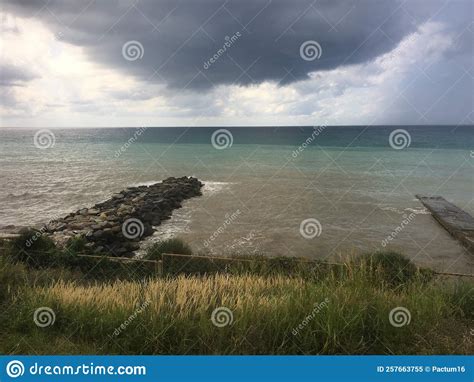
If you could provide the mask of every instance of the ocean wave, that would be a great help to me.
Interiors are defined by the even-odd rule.
[[[210,181],[206,181],[202,180],[203,184],[204,182],[203,193],[206,195],[212,195],[223,191],[231,187],[231,186],[236,183],[230,182]]]
[[[22,199],[28,199],[26,200],[33,199],[39,199],[43,197],[44,196],[40,193],[31,193],[27,191],[25,191],[25,192],[17,194],[9,193],[5,195],[2,199],[4,199],[7,201],[12,201]]]
[[[424,207],[420,207],[416,208],[405,208],[404,211],[416,214],[419,215],[417,214],[423,215],[430,214],[430,212]]]
[[[135,187],[146,186],[150,186],[158,183],[162,183],[162,180],[153,180],[155,181],[150,181],[135,183],[130,184],[126,187]]]
[[[208,195],[212,195],[225,190],[235,183],[231,182],[213,181],[208,181],[200,179],[204,184],[203,188],[202,190],[204,194]],[[156,180],[152,181],[149,181],[130,184],[126,187],[128,187],[150,186],[160,182],[161,184],[162,180]]]
[[[400,215],[408,214],[412,213],[416,215],[423,215],[430,214],[430,213],[425,207],[411,208],[398,209],[398,208],[391,206],[385,206],[383,207],[379,207],[384,211],[388,211],[396,213]]]

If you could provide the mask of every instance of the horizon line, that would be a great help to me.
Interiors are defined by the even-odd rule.
[[[273,128],[292,127],[299,128],[323,126],[327,128],[336,127],[396,127],[453,127],[451,126],[461,127],[474,126],[474,122],[470,124],[394,124],[370,124],[348,125],[343,124],[339,125],[318,124],[310,125],[197,125],[193,126],[185,125],[159,126],[147,126],[143,125],[131,126],[39,126],[35,127],[29,126],[0,126],[0,129],[77,129],[122,129],[159,128],[218,128]]]

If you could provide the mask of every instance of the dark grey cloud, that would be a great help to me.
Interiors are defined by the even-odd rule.
[[[0,63],[0,86],[21,86],[25,83],[39,77],[39,76],[29,69],[11,64],[4,63]]]
[[[281,0],[190,1],[152,0],[98,0],[92,3],[73,0],[30,1],[26,0],[7,0],[4,6],[7,11],[41,20],[61,39],[69,43],[83,47],[92,60],[134,75],[143,80],[153,83],[162,83],[171,88],[207,89],[220,84],[248,85],[268,80],[283,84],[307,78],[309,72],[327,70],[342,66],[366,62],[393,49],[400,40],[430,18],[444,18],[452,23],[453,28],[465,28],[469,25],[472,6],[471,1],[444,1],[352,0],[287,1]],[[302,43],[308,40],[316,40],[322,48],[321,58],[310,62],[301,59],[299,50]],[[143,58],[128,62],[122,55],[122,45],[131,40],[136,40],[144,46]],[[217,53],[231,36],[238,36],[224,54]],[[216,54],[219,58],[205,69],[205,63]],[[471,39],[467,38],[457,49],[464,50]]]

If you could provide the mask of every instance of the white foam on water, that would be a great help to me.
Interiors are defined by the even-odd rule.
[[[225,190],[235,183],[231,182],[212,181],[208,181],[200,179],[200,180],[204,185],[202,191],[204,194],[211,195]],[[130,184],[127,186],[129,187],[150,186],[158,183],[162,183],[162,180],[155,180],[153,181],[149,181]]]
[[[162,183],[162,180],[156,180],[154,181],[141,182],[137,183],[130,184],[126,187],[133,187],[146,186],[150,186],[158,183]]]
[[[206,181],[202,180],[204,184],[202,191],[204,195],[208,195],[210,196],[228,189],[235,183],[229,182],[210,181]]]
[[[423,215],[430,214],[430,213],[425,207],[411,208],[398,209],[398,208],[391,206],[384,206],[386,207],[381,207],[381,210],[386,211],[388,211],[396,213],[400,215],[410,214],[412,213],[416,215]]]
[[[192,219],[192,214],[193,210],[191,205],[193,199],[188,199],[183,204],[183,208],[174,210],[170,219],[163,222],[159,226],[155,227],[155,231],[151,237],[144,241],[141,249],[137,251],[137,255],[140,256],[144,254],[146,248],[159,241],[170,239],[178,236],[181,234],[190,233],[190,226]],[[203,196],[211,196],[229,189],[229,187],[235,183],[228,182],[210,181],[201,180],[204,184],[202,190]],[[139,185],[145,185],[154,184],[158,182],[146,182]]]
[[[384,207],[379,207],[382,209],[380,210],[394,212],[398,214],[403,214],[403,212],[398,209],[394,207],[388,206]]]
[[[256,232],[255,230],[251,230],[245,235],[235,239],[226,246],[226,250],[230,252],[235,252],[237,251],[241,253],[243,252],[248,253],[257,253],[260,249],[257,243],[266,236],[260,232]]]
[[[417,215],[423,215],[430,214],[429,210],[428,210],[424,207],[420,207],[418,208],[405,208],[404,211],[411,213],[413,213]]]

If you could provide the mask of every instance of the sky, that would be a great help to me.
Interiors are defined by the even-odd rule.
[[[0,11],[0,127],[95,127],[287,125],[472,124],[474,120],[473,105],[474,46],[473,4],[472,0],[343,0],[244,0],[228,1],[206,0],[184,1],[140,0],[2,0]]]

